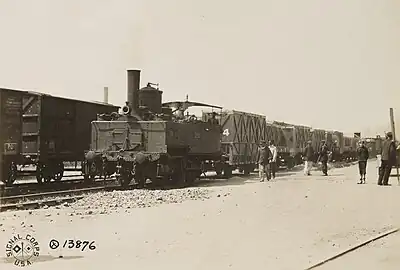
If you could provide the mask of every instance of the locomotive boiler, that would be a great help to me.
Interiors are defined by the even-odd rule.
[[[202,106],[217,107],[205,104],[186,101],[181,101],[162,103],[162,96],[163,92],[149,83],[146,87],[139,89],[140,83],[140,70],[128,70],[127,104],[122,109],[122,114],[116,113],[100,115],[96,121],[91,122],[92,128],[92,138],[90,150],[85,153],[85,159],[82,169],[85,180],[90,180],[99,175],[103,177],[116,173],[117,178],[122,186],[127,186],[131,183],[143,187],[148,179],[155,185],[162,185],[169,183],[181,186],[189,185],[202,174],[202,163],[221,159],[221,129],[219,123],[207,122],[198,119],[193,115],[185,114],[190,106]]]

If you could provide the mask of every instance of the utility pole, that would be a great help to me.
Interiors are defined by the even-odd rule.
[[[394,117],[393,108],[390,108],[390,120],[391,128],[393,136],[393,140],[395,141],[396,144],[396,137],[395,128],[395,124]],[[398,183],[400,186],[400,179],[399,170],[398,161],[396,158],[396,168]],[[396,155],[397,153],[397,144],[396,146]]]

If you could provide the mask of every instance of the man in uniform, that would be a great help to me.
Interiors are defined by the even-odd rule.
[[[366,178],[366,172],[367,162],[369,158],[369,153],[368,149],[365,145],[365,143],[362,139],[359,144],[359,148],[357,149],[358,159],[359,168],[360,178],[360,182],[357,184],[365,184]]]
[[[393,166],[396,165],[396,148],[395,143],[393,140],[393,136],[391,132],[386,133],[386,139],[383,141],[381,149],[381,165],[379,169],[379,172],[378,185],[382,185],[386,186],[389,185],[388,183],[391,171]]]
[[[313,163],[315,157],[315,153],[313,148],[312,146],[312,142],[310,141],[308,141],[304,153],[303,152],[305,162],[304,173],[306,175],[311,175],[310,171],[311,171]]]
[[[257,159],[259,166],[259,173],[260,181],[263,182],[264,182],[266,175],[268,181],[270,180],[268,168],[270,159],[272,158],[272,155],[269,149],[269,147],[267,147],[266,143],[264,140],[260,142],[260,146],[258,150]]]
[[[274,143],[274,140],[271,140],[269,143],[269,149],[272,155],[272,158],[270,164],[270,171],[272,175],[272,179],[274,179],[276,175],[277,167],[276,160],[277,162],[277,158],[278,152],[277,154],[277,149]]]
[[[327,168],[328,157],[329,153],[327,144],[326,143],[324,139],[322,142],[321,140],[322,145],[319,152],[319,156],[318,160],[322,163],[322,171],[325,177],[326,175],[327,177],[328,166]]]

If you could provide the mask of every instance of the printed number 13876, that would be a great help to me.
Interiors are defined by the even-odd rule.
[[[81,251],[83,251],[88,247],[89,250],[96,250],[95,241],[89,242],[90,241],[70,240],[65,240],[63,247],[64,248],[68,247],[70,249],[76,248],[77,249],[81,249]]]

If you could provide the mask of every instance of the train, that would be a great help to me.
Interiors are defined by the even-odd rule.
[[[97,176],[106,177],[114,173],[122,186],[134,184],[142,188],[148,180],[157,185],[164,185],[168,183],[186,186],[191,184],[204,173],[212,171],[230,178],[234,169],[247,174],[255,170],[257,163],[257,149],[261,140],[275,140],[279,156],[278,165],[290,167],[302,163],[303,153],[308,141],[312,141],[315,148],[319,148],[323,139],[332,151],[331,161],[350,160],[355,159],[355,151],[359,140],[357,136],[347,137],[338,131],[328,131],[274,121],[268,122],[265,116],[233,110],[224,110],[223,107],[204,103],[185,101],[162,102],[162,91],[150,84],[140,89],[140,70],[128,70],[128,78],[127,101],[122,110],[122,114],[111,116],[103,116],[92,122],[92,140],[90,148],[86,152],[82,172],[86,180],[93,179]],[[189,114],[188,109],[194,106],[199,106],[207,108],[200,117]]]
[[[140,70],[127,70],[127,102],[123,107],[105,103],[89,102],[57,97],[35,92],[6,89],[0,89],[0,157],[2,181],[9,185],[15,181],[18,174],[17,165],[36,164],[36,176],[38,183],[46,183],[52,180],[59,181],[63,178],[64,162],[79,160],[84,181],[91,182],[97,177],[116,176],[121,185],[127,186],[133,183],[143,188],[148,179],[153,183],[162,185],[169,183],[186,186],[205,173],[213,170],[218,175],[230,178],[234,169],[246,175],[255,170],[257,166],[257,149],[261,140],[274,140],[278,150],[277,166],[290,168],[302,163],[304,150],[309,140],[316,150],[321,146],[321,141],[325,140],[332,151],[331,161],[350,161],[356,159],[356,149],[360,136],[345,136],[342,132],[320,129],[277,121],[268,121],[264,115],[226,109],[220,106],[186,100],[182,101],[163,102],[163,93],[157,85],[149,83],[144,87],[140,87]],[[202,107],[201,116],[188,114],[191,107]]]

